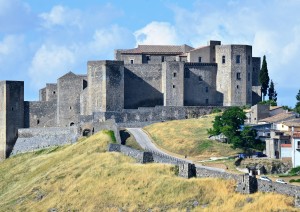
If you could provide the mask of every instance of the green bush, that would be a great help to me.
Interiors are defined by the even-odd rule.
[[[111,130],[103,130],[104,133],[110,136],[110,137],[112,141],[112,143],[117,143],[116,140],[116,138],[113,131]]]
[[[222,112],[223,111],[219,108],[214,108],[211,112],[211,114],[218,113]]]
[[[295,182],[300,183],[300,179],[292,179],[288,182],[292,183]]]
[[[300,175],[300,166],[296,166],[298,167],[293,168],[289,171],[289,175]]]

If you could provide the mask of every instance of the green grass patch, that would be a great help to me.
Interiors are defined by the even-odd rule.
[[[111,130],[103,130],[103,133],[108,134],[106,135],[110,136],[112,144],[113,143],[117,143],[115,135],[113,131]]]

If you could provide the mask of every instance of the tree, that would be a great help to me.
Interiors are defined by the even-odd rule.
[[[298,113],[300,113],[300,90],[299,90],[297,95],[296,96],[297,103],[296,103],[295,107],[295,111]]]
[[[228,139],[228,143],[230,143],[233,148],[241,148],[245,153],[249,153],[253,148],[257,149],[261,149],[261,142],[256,139],[256,130],[255,130],[248,126],[245,126],[241,131],[241,125],[243,125],[246,117],[245,112],[241,108],[237,107],[230,107],[224,111],[224,113],[220,116],[216,116],[213,124],[213,128],[208,130],[209,135],[217,135],[223,133]]]
[[[264,101],[265,97],[267,94],[268,89],[269,85],[269,79],[270,81],[269,77],[267,65],[266,58],[266,57],[264,54],[262,66],[259,76],[259,81],[261,85],[261,90],[263,99]]]
[[[244,121],[246,118],[245,112],[240,108],[238,107],[231,107],[227,109],[226,109],[222,115],[220,116],[216,116],[214,121],[213,124],[213,128],[208,130],[209,135],[217,135],[221,133],[223,133],[228,139],[230,144],[232,142],[231,141],[234,137],[239,135],[239,131],[240,126],[244,124]]]
[[[277,93],[275,89],[273,81],[271,79],[270,85],[268,89],[269,102],[272,103],[272,106],[276,106],[277,104]]]

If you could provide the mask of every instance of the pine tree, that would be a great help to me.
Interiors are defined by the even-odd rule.
[[[297,95],[296,96],[297,103],[296,103],[295,107],[295,111],[298,113],[300,113],[300,90],[299,90]]]
[[[274,100],[274,92],[275,94],[274,84],[272,80],[271,80],[268,91],[269,100]]]
[[[267,65],[266,58],[266,57],[264,54],[262,66],[259,76],[259,80],[261,85],[261,89],[263,100],[264,102],[265,97],[267,94],[268,89],[269,85],[269,77]]]
[[[275,89],[273,81],[271,79],[270,85],[268,90],[269,102],[272,106],[276,106],[277,104],[277,93]]]

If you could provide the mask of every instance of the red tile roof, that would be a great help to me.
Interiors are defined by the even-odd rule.
[[[284,113],[280,113],[276,115],[263,119],[259,120],[259,122],[275,123],[282,122],[280,121],[285,121],[296,118],[296,114],[291,112],[286,113],[285,111]]]
[[[120,51],[121,53],[126,54],[148,54],[146,53],[153,54],[181,54],[189,51],[193,49],[193,47],[186,45],[138,45],[138,47],[133,49],[121,50]]]
[[[289,148],[293,146],[290,144],[281,144],[281,147]]]

